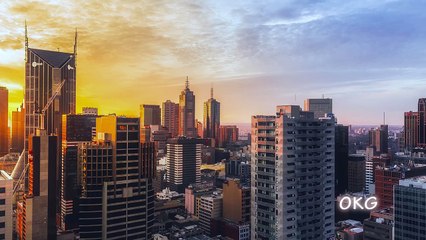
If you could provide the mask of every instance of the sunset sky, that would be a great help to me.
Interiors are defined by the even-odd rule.
[[[226,123],[248,123],[253,114],[272,114],[278,104],[302,104],[305,97],[318,98],[323,95],[333,98],[334,110],[339,122],[346,124],[380,124],[385,110],[388,124],[403,124],[403,111],[416,110],[418,97],[426,97],[426,13],[426,1],[363,0],[347,1],[336,0],[254,1],[139,1],[86,1],[82,0],[56,1],[7,1],[0,2],[0,84],[9,88],[10,110],[16,109],[22,101],[24,84],[24,20],[28,21],[29,47],[72,52],[75,27],[79,31],[77,78],[77,112],[84,106],[98,107],[102,114],[113,113],[131,115],[139,115],[139,104],[159,104],[168,99],[177,102],[179,93],[183,89],[186,76],[190,76],[190,88],[195,92],[197,105],[196,114],[198,119],[202,119],[202,103],[209,97],[210,85],[214,86],[215,97],[221,102],[221,122]]]

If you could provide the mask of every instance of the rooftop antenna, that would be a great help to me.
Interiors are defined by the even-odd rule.
[[[74,50],[74,65],[76,68],[77,64],[77,50],[78,36],[77,27],[75,30],[75,35]]]
[[[297,100],[296,93],[294,96],[294,100],[296,103]]]
[[[27,26],[27,22],[25,19],[25,63],[27,60],[27,58],[28,44],[29,46],[28,41],[28,37]]]
[[[322,99],[324,99],[324,94],[322,94]]]
[[[186,80],[186,84],[185,85],[186,89],[189,89],[189,80],[187,75]]]
[[[386,125],[386,115],[384,111],[383,114],[383,125]]]
[[[210,95],[211,93],[211,99],[213,99],[213,86],[211,86],[211,90]]]

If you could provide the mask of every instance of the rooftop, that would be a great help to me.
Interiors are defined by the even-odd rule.
[[[417,188],[426,189],[426,176],[420,176],[418,177],[411,178],[400,180],[398,185],[408,187],[413,187]]]
[[[67,53],[63,52],[46,50],[30,48],[29,50],[36,54],[46,62],[53,67],[58,68],[62,67],[65,63],[69,61],[69,59],[73,57],[73,53]]]

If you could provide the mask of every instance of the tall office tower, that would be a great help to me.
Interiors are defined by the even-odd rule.
[[[161,117],[162,122],[162,126],[166,128],[169,132],[173,138],[178,136],[179,130],[179,104],[177,104],[169,100],[165,101],[167,102],[163,102],[162,107],[162,119]]]
[[[1,157],[9,153],[8,148],[9,150],[8,143],[8,138],[9,134],[8,127],[8,89],[5,87],[1,87],[0,85],[0,157]]]
[[[418,145],[418,141],[419,127],[418,123],[419,121],[419,116],[418,112],[414,112],[410,111],[411,112],[405,112],[404,115],[404,148],[409,151],[410,151]]]
[[[76,67],[75,63],[76,51],[76,42],[74,48],[74,53],[68,53],[56,51],[52,51],[30,48],[26,49],[25,91],[25,134],[24,138],[26,143],[25,147],[27,150],[27,143],[29,135],[35,135],[36,131],[39,127],[43,127],[46,131],[47,135],[54,134],[58,136],[58,141],[62,140],[61,135],[62,129],[61,122],[63,114],[75,114],[76,110]],[[58,95],[46,110],[44,116],[40,114],[47,105],[50,98],[54,95],[57,90]],[[40,126],[43,122],[45,126]]]
[[[356,154],[351,154],[348,159],[348,163],[347,176],[348,186],[347,190],[352,193],[363,192],[365,183],[365,157],[364,155]],[[341,170],[336,168],[336,173]]]
[[[213,195],[205,196],[201,196],[200,200],[199,217],[199,224],[202,229],[207,233],[210,237],[212,233],[211,229],[213,219],[222,217],[223,207],[223,199],[222,195],[215,193],[211,194]]]
[[[150,166],[143,162],[152,160],[144,157],[152,158],[147,149],[148,145],[141,146],[139,139],[139,118],[128,118],[111,115],[96,118],[97,142],[80,145],[79,152],[81,159],[81,190],[79,221],[80,235],[81,239],[131,239],[152,239],[151,230],[154,218],[154,194],[151,177],[155,173],[149,172]]]
[[[167,181],[171,190],[176,191],[180,193],[184,193],[186,187],[187,187],[191,184],[200,183],[201,179],[201,150],[203,142],[201,139],[190,139],[181,137],[179,138],[168,139],[167,144]]]
[[[348,130],[348,126],[337,124],[335,130],[335,198],[339,195],[344,193],[348,188],[348,157],[349,153],[348,134],[349,134]]]
[[[307,111],[313,112],[315,118],[321,118],[325,116],[326,114],[333,113],[332,106],[332,99],[330,98],[323,98],[319,99],[306,99],[304,102],[304,110]]]
[[[232,144],[238,141],[239,130],[238,130],[237,126],[233,125],[223,125],[219,127],[219,137],[218,143],[219,147],[225,147],[229,144]]]
[[[195,112],[195,97],[193,93],[189,88],[189,82],[187,77],[185,88],[181,93],[179,97],[179,133],[178,131],[179,136],[196,137],[197,133],[196,131]]]
[[[375,186],[374,185],[374,175],[373,160],[376,151],[374,146],[370,146],[366,148],[365,163],[365,192],[368,193],[373,194]]]
[[[140,106],[140,120],[141,126],[156,125],[161,125],[161,110],[159,105],[150,105],[144,104]]]
[[[245,186],[240,183],[239,179],[230,179],[223,183],[223,218],[232,221],[236,223],[250,223],[250,186]]]
[[[394,240],[420,239],[424,239],[426,232],[426,204],[424,203],[426,194],[426,179],[423,175],[423,177],[414,178],[402,180],[399,181],[399,185],[395,185],[394,192],[395,190],[394,201],[394,217],[395,221],[394,230]]]
[[[274,190],[276,186],[275,165],[275,116],[268,116],[258,115],[252,117],[251,130],[251,152],[252,156],[251,161],[251,210],[251,237],[254,239],[278,239],[275,228],[276,215],[275,214],[276,209],[275,198],[276,194]]]
[[[424,147],[426,147],[426,98],[420,98],[418,101],[418,145]]]
[[[204,132],[203,137],[206,138],[218,139],[218,135],[220,123],[220,102],[213,98],[213,88],[211,88],[211,94],[210,99],[209,99],[205,102],[204,103],[204,116],[203,120]]]
[[[87,115],[91,115],[98,116],[98,108],[90,107],[83,107],[82,110],[82,114]]]
[[[371,129],[369,132],[369,146],[374,146],[376,149],[377,154],[388,153],[388,125],[380,125],[380,127],[375,129]]]
[[[13,211],[13,180],[4,170],[0,170],[0,227],[0,239],[12,239],[13,225],[13,215],[12,217]]]
[[[21,153],[24,148],[24,130],[25,114],[25,110],[23,109],[23,105],[21,105],[17,110],[12,112],[12,140],[11,151]]]
[[[28,171],[28,192],[24,197],[23,202],[20,202],[21,207],[17,219],[23,220],[18,224],[20,232],[18,232],[18,236],[22,236],[23,239],[56,239],[57,231],[56,225],[57,187],[56,177],[57,169],[57,136],[52,136],[43,135],[41,136],[33,136],[28,143],[29,151],[28,160],[29,164]]]
[[[401,165],[403,166],[395,166],[389,167],[377,166],[375,169],[375,194],[378,200],[378,206],[382,208],[388,208],[393,206],[394,195],[393,186],[398,184],[399,180],[409,178],[421,176],[426,176],[426,167],[415,167],[411,168]]]
[[[70,115],[63,115],[62,120],[63,131],[62,136],[62,159],[61,163],[62,167],[61,180],[60,203],[61,204],[60,211],[60,228],[65,231],[78,228],[78,203],[80,195],[79,176],[79,172],[78,145],[85,142],[91,143],[92,139],[92,133],[96,127],[96,115]]]
[[[275,157],[276,161],[275,168],[276,196],[276,239],[292,239],[296,237],[300,239],[332,239],[334,235],[334,192],[335,134],[335,120],[333,116],[319,119],[314,117],[314,113],[301,111],[300,106],[277,106]]]

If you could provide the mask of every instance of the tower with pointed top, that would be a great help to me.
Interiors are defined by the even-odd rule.
[[[204,103],[204,116],[203,120],[204,132],[203,137],[206,138],[211,138],[216,140],[217,142],[218,138],[218,135],[220,123],[220,102],[217,101],[213,96],[213,88],[211,88],[210,93],[210,99],[209,99],[205,102]]]
[[[187,76],[185,85],[185,89],[181,93],[179,97],[179,135],[189,137],[189,138],[197,136],[197,133],[195,123],[195,97],[194,92],[190,90],[189,85],[189,80]]]

